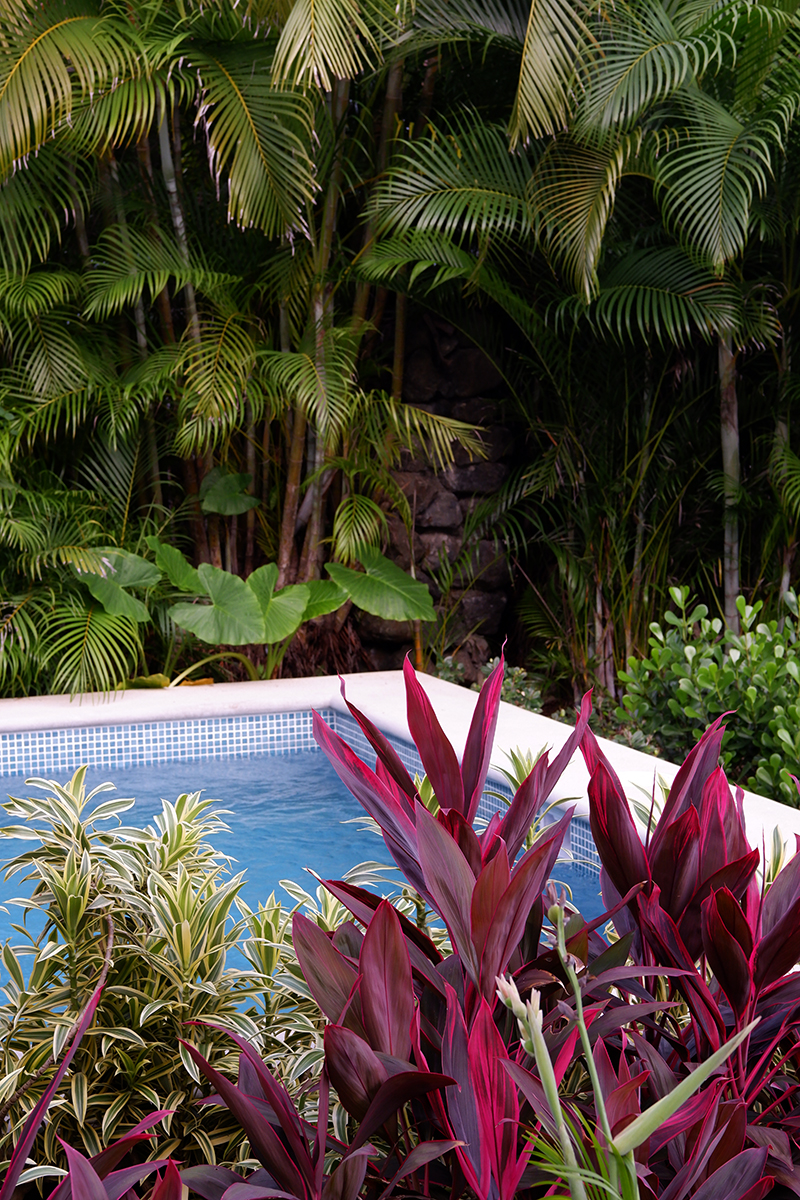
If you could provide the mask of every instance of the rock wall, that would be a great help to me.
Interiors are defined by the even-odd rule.
[[[437,473],[422,459],[405,455],[396,480],[408,498],[415,517],[411,546],[402,519],[394,512],[386,511],[390,534],[389,556],[407,571],[414,562],[417,577],[429,585],[435,601],[441,603],[449,614],[441,648],[447,651],[468,640],[463,655],[468,672],[476,661],[489,656],[487,639],[499,633],[509,601],[510,578],[508,568],[490,534],[464,545],[465,519],[475,505],[495,494],[510,475],[514,438],[502,419],[501,378],[490,360],[442,319],[426,315],[409,329],[404,380],[404,400],[431,413],[449,416],[481,428],[487,459],[475,462],[461,447],[455,447],[455,462],[445,473]],[[379,669],[398,667],[413,640],[413,629],[409,623],[386,622],[362,613],[358,630],[372,662]],[[448,582],[445,562],[455,565],[452,580]]]

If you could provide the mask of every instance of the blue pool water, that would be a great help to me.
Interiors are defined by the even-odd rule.
[[[282,755],[252,754],[247,757],[181,762],[123,768],[90,767],[87,774],[87,790],[110,779],[121,797],[136,797],[136,805],[121,816],[126,826],[148,825],[160,810],[162,798],[174,801],[180,793],[203,789],[205,797],[218,801],[216,808],[231,810],[224,818],[231,832],[213,836],[216,849],[236,860],[233,869],[247,871],[242,896],[253,909],[272,892],[291,908],[293,901],[279,886],[281,878],[293,880],[312,893],[318,884],[305,870],[308,866],[323,878],[340,878],[357,864],[371,859],[391,866],[390,857],[381,839],[358,825],[343,823],[364,815],[361,806],[342,785],[325,756],[316,751],[304,750]],[[554,878],[571,886],[575,901],[588,919],[602,912],[597,875],[568,863],[556,864]],[[0,802],[8,795],[37,795],[24,781],[24,776],[0,777]],[[0,944],[9,936],[16,945],[19,941],[10,924],[20,922],[21,910],[11,907],[7,914],[0,909]],[[0,864],[32,846],[30,842],[1,839]],[[4,884],[0,870],[0,900],[22,893],[19,876]],[[66,783],[73,772],[51,770],[45,776]],[[0,825],[15,823],[0,809]],[[99,803],[114,794],[105,792],[93,803]]]

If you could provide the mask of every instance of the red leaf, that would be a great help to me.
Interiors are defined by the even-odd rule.
[[[504,972],[523,935],[527,918],[534,902],[541,893],[550,875],[572,817],[573,809],[569,809],[559,821],[548,828],[548,836],[542,836],[513,868],[508,886],[498,902],[485,938],[480,961],[480,979],[483,995],[488,999],[494,996],[495,978]],[[476,901],[473,895],[473,912]]]
[[[360,1150],[349,1153],[338,1165],[327,1180],[322,1193],[322,1200],[355,1200],[359,1196],[366,1172],[367,1166],[367,1159],[370,1155],[375,1153],[373,1147],[365,1147]]]
[[[719,1048],[726,1035],[725,1026],[716,1003],[705,982],[697,972],[693,960],[690,956],[671,917],[661,909],[656,888],[650,897],[639,895],[638,900],[642,932],[655,951],[656,960],[685,969],[686,974],[677,979],[676,985],[683,994],[694,1018],[714,1053]]]
[[[107,1195],[103,1183],[87,1159],[72,1147],[58,1138],[66,1154],[69,1177],[73,1200],[107,1200]]]
[[[459,954],[474,983],[479,987],[479,969],[471,935],[470,916],[472,892],[475,885],[475,878],[467,861],[455,841],[422,804],[417,803],[417,834],[420,860],[424,874],[425,889],[434,907],[445,922],[455,951]]]
[[[201,1071],[216,1089],[220,1097],[239,1123],[250,1142],[252,1150],[276,1181],[281,1189],[300,1197],[304,1196],[305,1190],[302,1177],[275,1131],[259,1110],[255,1102],[240,1091],[232,1081],[215,1070],[192,1044],[180,1040]]]
[[[651,848],[649,856],[653,879],[661,891],[661,905],[678,923],[693,894],[699,877],[700,849],[700,825],[697,811],[692,806],[668,827],[658,844],[657,851]]]
[[[392,1191],[397,1183],[408,1175],[461,1145],[457,1140],[442,1140],[440,1141],[429,1141],[418,1143],[405,1159],[381,1195],[379,1200],[385,1200]]]
[[[762,936],[768,935],[787,911],[795,905],[800,895],[800,853],[796,853],[782,869],[766,892],[763,903],[761,920],[762,926]]]
[[[649,892],[651,880],[649,865],[620,782],[600,750],[594,735],[587,729],[581,748],[592,773],[588,790],[590,805],[590,825],[602,863],[619,895],[623,895],[637,883],[644,882]]]
[[[392,744],[378,728],[346,698],[344,680],[341,680],[341,694],[351,714],[376,752],[387,772],[394,780],[403,794],[407,797],[409,814],[413,814],[413,805],[416,798],[416,789],[413,781]]]
[[[621,1084],[610,1093],[606,1102],[607,1113],[613,1136],[615,1137],[640,1114],[640,1108],[639,1091],[649,1078],[649,1072],[643,1071]]]
[[[488,771],[499,711],[499,705],[504,673],[504,657],[501,650],[499,663],[483,684],[473,716],[466,742],[461,768],[465,804],[464,814],[470,826],[474,820],[483,791]]]
[[[440,810],[436,818],[440,825],[445,828],[461,850],[469,864],[475,879],[480,873],[483,866],[481,844],[472,827],[458,810],[452,809],[446,811]]]
[[[510,873],[508,858],[502,843],[500,849],[479,874],[473,892],[471,902],[471,936],[479,960],[483,954],[496,912],[509,885]]]
[[[170,1159],[162,1177],[158,1178],[151,1194],[150,1200],[182,1200],[183,1194],[183,1184],[176,1163]]]
[[[441,961],[441,955],[427,936],[400,913],[398,914],[412,968],[432,986],[444,996],[444,986],[441,977],[432,965]],[[325,880],[324,885],[364,926],[368,925],[381,900],[379,896],[342,881]]]
[[[324,1032],[325,1060],[331,1081],[345,1109],[359,1120],[363,1119],[380,1088],[387,1078],[386,1070],[369,1045],[350,1030],[338,1025],[328,1025]]]
[[[694,1193],[693,1200],[756,1200],[772,1189],[772,1178],[762,1178],[767,1155],[766,1149],[754,1149],[742,1151],[711,1175]]]
[[[455,751],[443,732],[427,696],[419,683],[410,661],[407,657],[403,666],[407,697],[407,713],[409,729],[440,807],[445,810],[455,808],[465,815],[464,790],[461,773]]]
[[[104,1178],[103,1184],[107,1200],[119,1200],[127,1195],[135,1184],[146,1178],[155,1171],[167,1166],[169,1160],[158,1160],[126,1167],[111,1173]]]
[[[657,854],[660,840],[666,836],[666,830],[691,806],[699,809],[704,785],[711,772],[717,767],[724,730],[721,726],[724,717],[720,717],[706,730],[697,745],[693,747],[675,777],[667,800],[650,844],[650,854]]]
[[[351,1145],[351,1151],[361,1147],[374,1132],[378,1129],[405,1104],[430,1092],[453,1084],[455,1081],[449,1075],[423,1071],[409,1071],[396,1074],[387,1079],[374,1098],[365,1116]]]
[[[298,1167],[303,1173],[309,1186],[313,1188],[310,1153],[303,1124],[286,1089],[273,1075],[249,1042],[235,1032],[210,1022],[193,1021],[186,1023],[206,1026],[222,1032],[240,1048],[240,1079],[245,1073],[242,1068],[242,1060],[250,1065],[265,1099],[272,1109],[285,1135]]]
[[[392,792],[358,757],[349,745],[329,728],[317,712],[313,713],[313,732],[315,740],[326,755],[340,779],[380,827],[388,850],[409,881],[416,889],[424,892],[424,884],[417,860],[416,836],[413,823],[405,804],[399,803]]]
[[[745,892],[758,867],[760,856],[758,851],[753,850],[742,859],[727,863],[713,875],[702,880],[686,909],[679,923],[680,932],[688,951],[696,960],[702,951],[702,937],[700,911],[702,903],[709,894],[722,888],[728,888],[737,900]]]
[[[83,1035],[90,1026],[102,993],[102,985],[92,995],[74,1038],[53,1079],[29,1115],[12,1153],[6,1175],[0,1188],[0,1200],[10,1200],[20,1175],[23,1170],[43,1117],[63,1078],[77,1050]]]
[[[332,1022],[339,1023],[346,1008],[347,1012],[343,1022],[367,1040],[360,1014],[360,1004],[359,1000],[347,1006],[358,977],[356,969],[345,957],[338,952],[322,929],[300,913],[295,913],[292,924],[293,944],[305,979],[319,1007]]]
[[[769,933],[761,939],[756,947],[753,958],[753,967],[754,987],[759,991],[779,979],[795,965],[800,957],[800,896],[772,927]]]
[[[489,1167],[481,1148],[481,1134],[476,1097],[472,1085],[469,1066],[469,1042],[463,1013],[454,989],[446,983],[447,1009],[445,1029],[442,1042],[442,1069],[455,1079],[456,1087],[447,1090],[447,1107],[453,1130],[463,1144],[463,1148],[456,1151],[470,1187],[480,1195],[484,1195],[486,1183],[489,1177]]]
[[[502,1064],[508,1057],[505,1045],[494,1023],[490,1006],[482,998],[469,1036],[469,1058],[470,1076],[477,1103],[482,1149],[487,1150],[493,1176],[499,1187],[500,1200],[511,1200],[530,1154],[530,1144],[518,1158],[517,1149],[519,1110],[516,1089]]]
[[[389,901],[383,900],[366,931],[360,957],[361,981],[359,987],[362,1006],[362,1018],[371,1047],[408,1061],[411,1056],[410,1028],[414,1013],[414,1002],[410,962],[396,911]]]
[[[702,944],[708,962],[738,1019],[743,1017],[751,998],[752,980],[750,957],[752,950],[752,936],[743,913],[729,889],[721,889],[705,899],[702,908]]]
[[[173,1110],[158,1110],[145,1118],[122,1137],[89,1159],[93,1168],[101,1179],[106,1179],[132,1147],[142,1141],[152,1140],[153,1136],[152,1127]],[[70,1195],[69,1179],[62,1181],[50,1195],[49,1200],[67,1200]]]

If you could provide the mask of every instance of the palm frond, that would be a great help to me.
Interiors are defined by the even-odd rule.
[[[741,291],[692,259],[680,247],[664,247],[631,252],[603,279],[598,294],[588,307],[581,299],[569,298],[554,308],[556,323],[585,314],[593,325],[620,340],[638,337],[654,338],[662,345],[686,345],[698,334],[708,341],[721,330],[741,331],[744,317]]]
[[[102,231],[92,255],[92,268],[86,279],[86,302],[82,310],[87,317],[105,318],[135,304],[147,292],[151,299],[170,284],[176,292],[191,282],[197,292],[213,292],[235,281],[236,277],[210,270],[196,251],[188,265],[177,243],[162,232],[158,241],[134,229],[116,225]]]
[[[109,692],[118,682],[132,675],[141,652],[141,643],[136,622],[127,617],[110,615],[97,603],[87,603],[77,596],[66,596],[53,610],[50,626],[44,638],[43,657],[45,664],[57,663],[52,685],[53,693]]]
[[[602,56],[595,63],[577,112],[575,129],[578,136],[584,136],[591,130],[626,129],[648,109],[670,95],[681,85],[719,63],[726,51],[730,59],[735,60],[735,45],[731,37],[716,29],[706,37],[680,37],[666,7],[640,0],[617,7],[614,21],[606,24],[600,37]]]
[[[780,131],[772,119],[763,117],[746,127],[712,97],[699,91],[686,89],[681,93],[680,108],[685,118],[686,131],[656,161],[657,192],[665,218],[678,232],[683,241],[700,253],[718,273],[746,244],[753,198],[765,190],[772,163],[771,148],[780,137]]]
[[[205,128],[211,169],[218,186],[224,173],[228,183],[228,216],[242,227],[256,226],[268,236],[304,228],[303,208],[314,196],[314,169],[306,148],[311,139],[312,109],[308,98],[301,93],[273,85],[270,74],[271,60],[263,42],[256,44],[192,48],[192,62],[199,70],[202,82],[201,106],[196,120]]]
[[[185,382],[181,405],[182,424],[176,438],[176,447],[180,453],[188,453],[219,444],[227,438],[242,418],[246,386],[252,404],[258,390],[248,382],[256,361],[256,349],[251,322],[242,313],[234,312],[216,315],[204,321],[199,342],[187,334],[178,363]]]
[[[522,0],[508,0],[504,3],[499,0],[417,0],[412,28],[400,39],[398,49],[405,55],[421,53],[430,48],[451,45],[479,43],[484,50],[491,46],[502,46],[518,57],[524,45],[530,6]]]
[[[458,445],[476,459],[485,458],[485,449],[473,426],[449,417],[431,413],[410,404],[398,402],[385,392],[360,393],[354,404],[354,425],[360,428],[369,445],[382,447],[380,453],[391,466],[399,465],[400,450],[420,452],[441,472],[454,462],[454,447]]]
[[[356,0],[295,0],[286,20],[275,52],[274,79],[281,84],[314,84],[326,91],[330,91],[335,78],[350,79],[359,73],[362,68],[377,62],[380,56],[377,40],[365,18],[363,6]]]
[[[70,117],[76,105],[114,88],[119,81],[138,73],[143,56],[134,28],[129,22],[123,23],[113,14],[101,15],[90,2],[82,5],[75,0],[66,0],[62,3],[25,8],[25,18],[18,20],[0,50],[0,173],[5,174],[13,164],[23,160],[45,142]]]
[[[597,290],[597,268],[607,224],[613,209],[618,183],[628,160],[639,148],[638,139],[625,137],[600,150],[564,137],[553,142],[537,167],[531,185],[531,205],[537,222],[539,238],[546,253],[565,273],[572,287],[588,301]]]
[[[572,105],[572,97],[578,88],[593,41],[584,19],[589,13],[582,0],[532,0],[523,48],[518,88],[510,121],[512,144],[565,130]]]
[[[260,352],[267,387],[279,396],[289,396],[304,409],[320,431],[332,440],[346,425],[351,409],[355,363],[356,341],[347,330],[331,330],[324,333],[321,346],[290,352],[267,350]]]
[[[87,210],[91,191],[93,163],[64,155],[60,142],[48,142],[33,156],[0,183],[0,263],[7,270],[28,270],[34,260],[46,260],[53,242],[60,239],[62,228],[76,209]]]
[[[331,540],[332,551],[336,560],[347,565],[355,565],[359,550],[366,546],[379,549],[388,527],[386,515],[375,500],[368,496],[358,493],[352,493],[341,501],[337,508],[334,518]]]
[[[500,127],[484,124],[476,114],[449,129],[433,130],[430,135],[402,147],[395,155],[395,162],[384,181],[377,187],[370,209],[382,229],[434,231],[452,238],[521,237],[530,232],[531,224],[527,199],[531,170],[527,155],[509,153],[506,133]]]

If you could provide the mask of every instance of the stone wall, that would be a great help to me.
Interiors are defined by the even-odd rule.
[[[500,632],[509,599],[510,576],[490,534],[470,544],[471,561],[467,569],[456,570],[451,586],[442,596],[442,560],[463,566],[464,520],[475,504],[495,494],[510,474],[514,438],[502,418],[502,380],[490,360],[442,319],[426,315],[409,330],[404,381],[404,400],[431,413],[449,416],[481,428],[487,458],[477,462],[458,446],[452,468],[438,474],[423,460],[406,455],[395,476],[415,515],[412,547],[403,522],[397,514],[387,510],[390,537],[389,554],[405,571],[411,568],[413,556],[417,577],[429,585],[435,601],[444,603],[452,615],[448,618],[447,639],[453,647],[476,633],[464,655],[471,660],[489,657],[487,640]],[[382,621],[363,613],[359,619],[359,633],[376,668],[387,669],[398,666],[414,639],[411,624]]]

